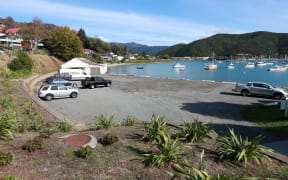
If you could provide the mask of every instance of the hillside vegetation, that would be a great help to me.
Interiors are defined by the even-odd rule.
[[[214,52],[218,56],[225,56],[227,57],[236,55],[241,53],[248,54],[251,56],[276,56],[283,56],[288,53],[288,33],[276,33],[260,31],[261,32],[257,32],[242,34],[219,34],[200,40],[198,40],[186,45],[181,45],[183,44],[172,46],[165,50],[160,52],[161,55],[166,54],[176,57],[192,56],[193,57],[210,56]]]
[[[33,61],[33,72],[39,73],[55,71],[58,70],[63,63],[62,61],[52,56],[44,55],[30,55],[30,56]],[[17,56],[2,54],[4,55],[0,55],[0,67],[7,67],[7,63],[8,64]]]

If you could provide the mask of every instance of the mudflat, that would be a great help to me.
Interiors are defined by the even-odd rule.
[[[200,121],[206,121],[221,127],[232,127],[254,134],[263,133],[261,128],[259,128],[253,123],[245,121],[240,112],[243,107],[247,105],[273,102],[276,100],[258,97],[244,97],[239,94],[233,92],[234,84],[214,82],[167,79],[160,78],[140,77],[120,75],[105,75],[102,77],[112,80],[112,87],[101,87],[94,89],[80,89],[79,96],[75,99],[71,98],[51,101],[47,102],[50,107],[55,109],[68,118],[80,122],[90,122],[94,120],[97,115],[102,114],[106,116],[115,115],[116,120],[120,121],[128,116],[132,116],[142,121],[149,121],[153,114],[166,117],[169,122],[178,124],[186,120],[192,121],[196,118]]]

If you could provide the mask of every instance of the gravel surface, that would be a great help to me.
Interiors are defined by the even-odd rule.
[[[68,118],[76,121],[85,123],[93,121],[97,115],[102,114],[106,116],[114,115],[120,121],[128,116],[133,116],[142,121],[149,121],[154,113],[163,116],[173,123],[180,123],[184,120],[192,120],[197,117],[199,121],[207,121],[213,123],[217,127],[222,128],[227,126],[239,129],[239,131],[254,135],[260,133],[266,134],[253,123],[245,121],[240,114],[240,109],[246,105],[274,102],[275,100],[266,98],[256,97],[243,97],[239,94],[233,92],[234,84],[202,81],[197,81],[179,80],[155,78],[115,75],[104,75],[103,77],[112,80],[112,87],[101,87],[93,89],[82,89],[79,81],[78,83],[80,88],[78,97],[74,99],[69,98],[65,99],[58,99],[48,102],[44,102],[51,108],[61,113]],[[247,128],[249,126],[249,133]]]

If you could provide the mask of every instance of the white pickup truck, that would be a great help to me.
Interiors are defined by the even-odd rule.
[[[254,95],[258,95],[263,96],[272,97],[275,99],[279,100],[283,98],[286,98],[288,95],[287,91],[285,89],[281,88],[274,87],[268,84],[260,82],[249,82],[245,84],[243,84],[237,83],[234,89],[232,89],[233,91],[241,93],[243,96]]]

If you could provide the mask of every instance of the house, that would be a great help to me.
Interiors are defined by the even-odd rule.
[[[84,49],[84,55],[88,57],[92,57],[95,53],[96,52],[90,49]]]
[[[6,28],[6,26],[2,24],[0,24],[0,45],[5,46],[11,47],[17,49],[21,49],[21,45],[23,40],[20,34],[19,35],[20,29],[21,28]]]
[[[61,69],[80,69],[84,72],[89,75],[95,75],[104,74],[106,73],[108,68],[107,64],[98,64],[89,60],[85,58],[74,58],[61,65]]]

